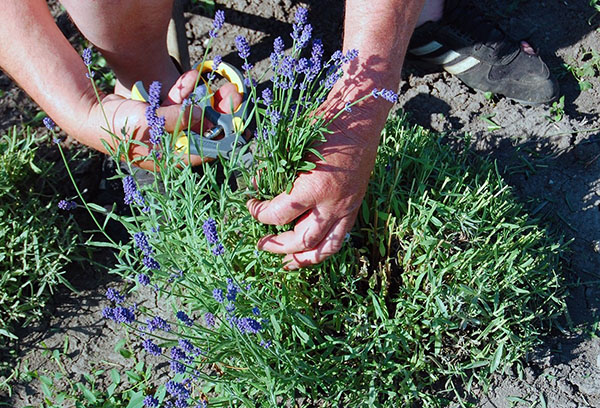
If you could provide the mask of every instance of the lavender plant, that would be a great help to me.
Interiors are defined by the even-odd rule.
[[[239,36],[236,43],[253,103],[256,129],[253,166],[244,168],[240,159],[243,149],[219,159],[222,175],[214,165],[204,164],[200,174],[186,165],[156,113],[158,85],[153,85],[147,116],[152,129],[153,150],[146,160],[154,161],[157,172],[153,184],[139,185],[134,167],[127,162],[130,174],[122,173],[124,203],[130,206],[131,216],[120,216],[87,202],[85,208],[121,222],[131,234],[130,242],[111,242],[118,259],[112,271],[124,277],[124,287],[106,292],[111,305],[102,310],[102,315],[138,335],[144,352],[169,364],[139,404],[149,407],[284,406],[304,402],[320,406],[410,406],[417,401],[425,406],[439,406],[453,389],[455,379],[481,378],[514,361],[537,341],[539,323],[558,314],[563,304],[555,267],[560,245],[553,245],[542,230],[529,223],[491,167],[482,167],[483,179],[466,172],[466,160],[457,158],[433,136],[405,128],[405,121],[395,117],[387,127],[373,181],[363,207],[359,231],[336,256],[311,270],[282,271],[279,256],[254,250],[256,241],[267,232],[267,227],[251,219],[244,204],[251,193],[263,199],[290,189],[298,172],[311,170],[315,165],[305,157],[308,152],[320,157],[314,146],[326,141],[330,120],[318,113],[318,107],[355,53],[336,53],[324,63],[322,43],[314,40],[308,57],[301,56],[311,40],[312,28],[306,21],[306,9],[296,13],[291,54],[285,55],[283,39],[276,39],[271,60],[271,85],[259,94],[254,82],[263,79],[252,72],[248,42]],[[237,189],[222,180],[231,180],[240,172],[256,180],[257,189]],[[116,160],[128,156],[129,143],[125,133],[123,141],[109,148]],[[392,101],[397,97],[392,91],[375,90],[365,97],[382,97]],[[218,14],[209,37],[216,38],[224,15]],[[470,239],[470,246],[463,252],[460,232]],[[506,218],[513,220],[515,227],[501,229]],[[144,295],[129,298],[124,290]],[[157,307],[151,307],[148,297],[155,297]]]

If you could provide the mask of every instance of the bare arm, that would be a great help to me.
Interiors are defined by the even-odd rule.
[[[352,227],[367,187],[369,178],[374,165],[380,134],[391,107],[390,103],[381,99],[370,98],[338,118],[332,125],[334,132],[319,149],[327,161],[316,161],[317,167],[312,172],[300,174],[290,194],[283,193],[269,201],[250,200],[247,205],[252,215],[260,221],[269,224],[285,224],[298,219],[293,231],[263,237],[258,243],[258,248],[285,255],[286,269],[294,269],[320,262],[340,250],[345,235]],[[354,101],[377,88],[398,89],[401,69],[409,41],[425,0],[374,0],[366,8],[362,0],[346,0],[344,50],[357,49],[360,55],[351,64],[346,73],[333,88],[323,108],[335,113],[343,108],[346,102]]]
[[[81,58],[56,26],[44,0],[0,0],[0,67],[20,85],[61,128],[84,144],[104,152],[103,139],[112,144],[112,140],[105,130],[107,124],[90,82],[86,76],[87,70]],[[101,95],[103,106],[108,118],[110,129],[121,138],[121,129],[127,126],[128,136],[149,145],[149,134],[145,116],[146,103],[129,100],[115,94]],[[172,131],[180,112],[180,104],[192,89],[196,79],[197,72],[189,72],[181,76],[168,94],[167,103],[156,113],[166,118],[166,130]],[[124,62],[128,59],[137,64],[141,74],[158,81],[166,78],[156,78],[157,70],[144,70],[142,66],[151,65],[152,58],[146,61],[122,50],[107,50],[112,60]],[[109,23],[102,24],[104,30],[99,34],[89,27],[95,8],[85,14],[83,3],[74,8],[80,22],[94,34],[94,41],[110,43]],[[131,157],[146,156],[149,151],[148,147],[135,144],[129,153]],[[202,114],[195,110],[193,122],[197,122]],[[193,157],[193,164],[203,160],[199,157]],[[138,35],[143,37],[143,33],[125,33],[125,35]],[[151,162],[146,162],[143,167],[152,167]],[[126,6],[130,2],[117,2]],[[223,103],[229,108],[228,99]],[[119,24],[115,24],[115,30],[119,29]],[[158,36],[156,41],[161,41],[162,37]],[[159,44],[166,49],[165,43]]]

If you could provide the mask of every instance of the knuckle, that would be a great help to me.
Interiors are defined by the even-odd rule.
[[[312,249],[317,247],[321,241],[323,237],[319,234],[311,233],[312,234],[308,234],[303,237],[302,241],[304,248],[302,249]]]

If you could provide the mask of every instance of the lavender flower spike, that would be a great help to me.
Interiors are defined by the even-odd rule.
[[[149,256],[153,254],[153,250],[150,244],[149,245],[148,239],[145,233],[143,232],[138,232],[134,234],[134,240],[137,247],[141,250],[144,255]]]
[[[376,88],[374,88],[371,94],[375,98],[381,97],[386,100],[392,103],[396,103],[398,100],[398,95],[394,92],[391,90],[387,89],[383,89],[379,90]]]
[[[225,15],[224,11],[220,10],[219,10],[215,12],[215,17],[213,23],[213,27],[214,28],[209,31],[209,35],[211,38],[215,38],[218,36],[218,32],[222,27],[224,23],[225,19]]]
[[[147,395],[144,399],[143,402],[145,407],[150,408],[157,408],[159,405],[159,400],[155,398],[155,397],[151,395]]]
[[[52,131],[55,129],[56,125],[54,121],[49,117],[45,117],[42,121],[44,125],[48,130]]]
[[[209,243],[209,244],[213,245],[218,243],[219,241],[217,230],[217,225],[215,220],[211,218],[209,218],[204,222],[203,227],[203,231],[206,238]]]
[[[245,37],[238,35],[235,39],[235,44],[238,51],[238,55],[243,59],[247,59],[250,55],[250,47]]]
[[[57,206],[58,206],[59,209],[66,211],[70,211],[76,208],[77,208],[77,203],[74,201],[60,200]]]
[[[82,58],[85,65],[89,67],[92,63],[92,51],[91,47],[89,47],[85,49],[82,54]]]

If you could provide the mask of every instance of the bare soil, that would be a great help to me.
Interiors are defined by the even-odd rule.
[[[569,290],[568,317],[563,323],[564,330],[546,339],[543,345],[529,355],[522,371],[508,371],[495,377],[489,391],[477,390],[472,397],[475,406],[484,408],[518,406],[579,407],[600,407],[600,343],[598,330],[600,293],[600,77],[590,78],[593,88],[581,92],[577,82],[564,68],[564,63],[577,64],[586,50],[600,50],[599,18],[587,0],[551,2],[485,0],[477,3],[501,23],[506,30],[517,38],[527,38],[534,44],[559,80],[564,101],[564,117],[556,122],[549,120],[549,106],[526,107],[501,97],[486,98],[482,93],[470,89],[450,74],[425,72],[409,64],[405,66],[399,107],[410,112],[414,123],[445,133],[451,141],[466,133],[472,135],[472,148],[482,155],[496,159],[500,170],[518,197],[533,215],[542,217],[551,229],[559,231],[570,241],[571,251],[563,262]],[[71,339],[70,351],[74,376],[89,371],[89,362],[107,360],[126,366],[130,364],[112,350],[120,335],[99,317],[106,288],[112,278],[97,269],[79,270],[75,283],[82,291],[78,294],[63,292],[54,299],[50,318],[36,326],[24,329],[18,347],[21,361],[27,361],[30,369],[49,368],[47,360],[41,353],[41,341],[49,348],[61,347],[65,336]],[[260,73],[266,66],[273,40],[279,35],[288,38],[295,9],[302,5],[309,6],[316,36],[322,38],[329,52],[340,47],[342,35],[343,2],[330,0],[259,0],[217,1],[219,8],[225,10],[227,20],[222,37],[213,52],[222,54],[225,60],[240,65],[232,41],[237,34],[245,34],[252,46],[252,59]],[[4,131],[11,125],[29,122],[39,108],[5,76],[0,74],[0,88],[5,94],[0,100],[0,130]],[[188,8],[185,14],[192,61],[202,58],[212,19],[196,6]],[[32,385],[19,384],[8,404],[18,407],[40,401],[40,391]],[[76,44],[80,44],[76,32],[61,9],[50,3],[63,31]],[[497,126],[492,129],[484,117],[489,117]]]

